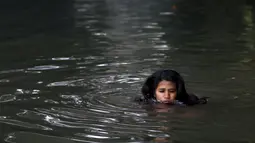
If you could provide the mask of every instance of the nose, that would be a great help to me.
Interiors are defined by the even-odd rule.
[[[164,95],[165,100],[166,99],[170,99],[171,97],[169,92],[167,90]]]

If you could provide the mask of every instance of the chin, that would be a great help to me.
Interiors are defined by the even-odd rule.
[[[159,102],[162,102],[160,103],[172,104],[174,102],[171,100],[164,100]]]

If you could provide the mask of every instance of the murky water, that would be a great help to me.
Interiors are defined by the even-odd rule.
[[[254,86],[255,74],[254,57],[255,53],[254,42],[254,9],[251,1],[241,2],[234,2],[229,5],[227,1],[179,0],[163,0],[159,1],[147,0],[75,0],[66,2],[61,1],[59,5],[55,2],[50,3],[42,2],[20,3],[14,6],[12,2],[1,3],[1,24],[0,45],[1,49],[0,56],[0,142],[13,143],[40,143],[113,142],[173,142],[177,143],[196,142],[206,143],[225,142],[232,142],[241,143],[255,142],[254,133],[254,117],[252,113],[255,108]],[[205,105],[186,108],[142,105],[133,102],[133,98],[140,95],[140,88],[145,78],[156,70],[163,68],[177,69],[183,76],[187,83],[188,91],[193,92],[200,96],[211,96],[209,104]]]

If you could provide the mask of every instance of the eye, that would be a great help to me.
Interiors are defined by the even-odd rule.
[[[166,91],[164,89],[160,89],[159,91],[160,93],[164,93]]]
[[[176,90],[169,90],[170,93],[172,93],[176,92]]]

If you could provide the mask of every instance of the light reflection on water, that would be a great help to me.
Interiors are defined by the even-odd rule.
[[[194,1],[187,4],[196,6],[189,8],[181,1],[133,1],[101,0],[95,1],[75,0],[73,5],[74,11],[72,19],[73,26],[67,35],[56,34],[34,35],[26,38],[0,43],[4,50],[0,55],[2,63],[0,73],[0,82],[1,86],[0,97],[0,139],[10,142],[54,142],[72,143],[77,142],[211,142],[245,142],[254,141],[253,132],[253,116],[250,112],[255,108],[253,104],[254,98],[254,92],[252,84],[255,78],[254,71],[253,25],[252,6],[240,6],[241,12],[245,16],[241,18],[242,25],[238,23],[238,17],[229,20],[237,22],[227,27],[229,21],[223,20],[222,27],[218,27],[218,22],[221,16],[212,14],[206,10],[207,5],[200,5]],[[134,97],[140,95],[140,88],[146,77],[159,68],[172,68],[180,71],[187,83],[188,91],[194,92],[200,96],[211,96],[210,102],[206,105],[191,107],[169,107],[165,105],[141,105],[133,102]],[[12,51],[7,48],[15,49],[15,57]],[[204,20],[207,15],[210,19]],[[205,14],[201,15],[201,9]]]

